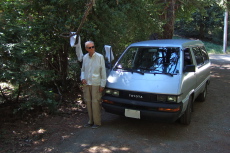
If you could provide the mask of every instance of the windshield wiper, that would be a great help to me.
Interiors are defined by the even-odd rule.
[[[163,73],[156,72],[158,73],[153,73],[154,75],[159,74],[163,74],[168,75],[172,77],[173,77],[174,74],[170,73],[165,73],[161,72]]]
[[[131,71],[132,73],[135,72],[140,74],[144,75],[144,72],[143,72],[136,70],[134,71],[134,69],[130,69],[133,71]]]
[[[150,68],[144,67],[140,67],[136,70],[146,70],[151,71],[157,69],[155,68]]]

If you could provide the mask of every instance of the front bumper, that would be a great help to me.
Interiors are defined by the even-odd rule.
[[[110,103],[103,102],[102,105],[102,106],[105,110],[106,111],[115,114],[125,116],[125,110],[127,109],[132,110],[136,110],[140,112],[140,119],[149,119],[157,121],[172,122],[176,121],[180,116],[183,105],[182,103],[159,103],[138,101],[120,98],[108,96],[103,96],[103,101],[110,101]],[[178,111],[174,112],[159,111],[159,108],[163,108],[172,109],[180,108]]]

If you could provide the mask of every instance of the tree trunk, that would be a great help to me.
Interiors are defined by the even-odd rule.
[[[164,14],[161,17],[161,18],[165,23],[166,24],[162,26],[163,30],[161,37],[163,39],[172,39],[174,33],[174,29],[175,15],[175,6],[176,0],[165,0],[166,5]]]
[[[66,90],[67,85],[68,69],[68,44],[65,44],[62,46],[63,47],[56,50],[58,51],[53,54],[50,54],[46,55],[48,69],[50,70],[54,70],[55,71],[55,75],[57,76],[55,80],[57,81],[56,84],[58,84],[59,90],[60,88],[62,92]]]
[[[201,22],[199,28],[199,39],[203,40],[202,39],[204,38],[204,33],[205,35],[204,30],[205,32],[205,27],[204,22]]]
[[[67,83],[68,69],[68,49],[67,45],[64,45],[62,49],[61,47],[59,50],[59,75],[61,80],[62,88],[65,92]]]

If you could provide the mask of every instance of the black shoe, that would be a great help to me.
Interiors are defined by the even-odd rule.
[[[85,128],[88,127],[92,126],[94,124],[88,124],[88,123],[84,125]]]
[[[92,129],[96,129],[99,128],[100,125],[94,125],[93,124]]]

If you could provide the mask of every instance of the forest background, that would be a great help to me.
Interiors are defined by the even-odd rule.
[[[22,117],[27,113],[37,111],[41,112],[55,113],[60,106],[71,101],[73,105],[77,105],[81,100],[80,66],[75,53],[75,49],[70,46],[69,39],[61,36],[61,34],[76,31],[81,22],[87,7],[90,2],[89,0],[38,0],[34,1],[30,0],[1,0],[0,11],[0,108],[2,113],[6,107],[10,109],[10,114]],[[208,52],[218,53],[222,53],[220,46],[223,42],[224,14],[228,7],[227,1],[221,0],[96,0],[84,23],[79,34],[81,37],[81,44],[84,49],[84,42],[91,39],[95,42],[97,52],[103,53],[103,45],[111,45],[116,59],[128,45],[134,42],[150,39],[153,36],[159,39],[171,39],[177,35],[188,38],[200,39],[206,42]],[[83,48],[83,53],[86,53]]]

